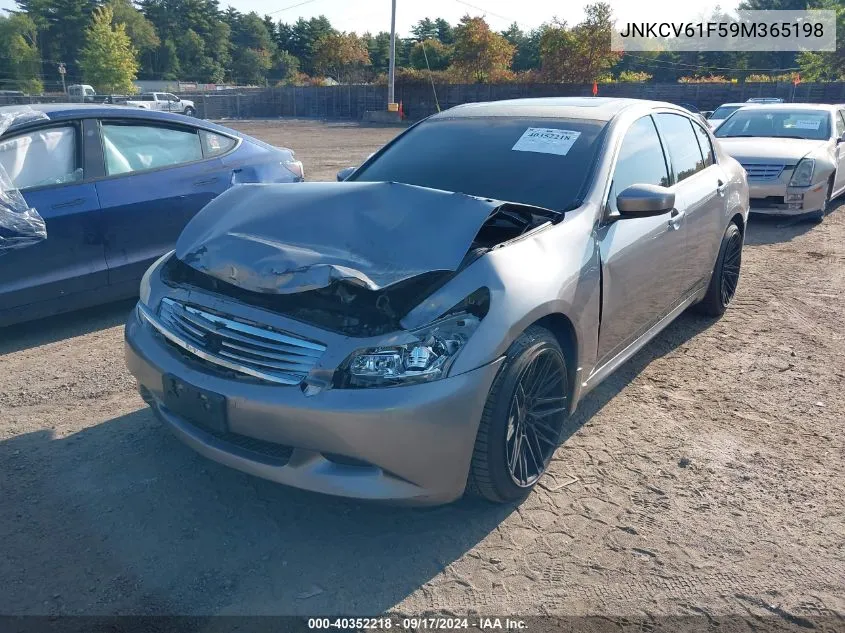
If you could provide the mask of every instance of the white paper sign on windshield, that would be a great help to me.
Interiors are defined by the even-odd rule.
[[[513,151],[520,151],[553,154],[565,157],[580,135],[581,132],[551,128],[528,128],[512,148]]]
[[[821,119],[808,119],[804,120],[796,120],[793,126],[797,129],[812,130],[818,130],[821,123]]]

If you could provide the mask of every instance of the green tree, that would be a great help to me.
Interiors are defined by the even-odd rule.
[[[492,31],[484,18],[465,15],[455,29],[453,68],[458,76],[480,83],[496,79],[508,72],[516,48],[500,34]]]
[[[38,30],[34,21],[27,14],[13,14],[7,17],[0,15],[0,67],[7,72],[0,72],[0,84],[5,88],[20,90],[29,94],[40,94],[43,90],[43,84],[40,78],[41,66],[40,55],[37,43]]]
[[[802,79],[813,81],[840,81],[845,80],[845,4],[840,0],[837,7],[836,0],[827,0],[815,8],[835,9],[837,17],[837,45],[835,51],[827,52],[803,52],[799,54],[798,59]]]
[[[130,0],[109,0],[107,4],[113,13],[113,24],[125,24],[126,31],[135,49],[142,53],[156,49],[161,43],[154,26],[140,11],[136,9]]]
[[[547,81],[557,82],[590,83],[605,75],[621,58],[622,54],[611,50],[610,43],[612,24],[611,7],[604,2],[585,6],[586,19],[570,30],[565,23],[557,21],[545,28],[540,38],[541,70]]]
[[[359,70],[370,63],[368,51],[365,41],[354,33],[332,33],[323,36],[314,44],[314,67],[317,72],[331,76],[341,82],[349,82],[355,70]]]
[[[586,18],[573,29],[575,53],[577,57],[573,62],[577,68],[576,80],[583,82],[593,82],[612,68],[620,58],[622,53],[611,50],[611,34],[613,26],[612,11],[609,4],[602,2],[587,5],[584,10]]]
[[[454,43],[454,30],[449,22],[442,18],[438,18],[434,21],[437,31],[437,39],[442,43],[446,45],[450,45]]]
[[[267,80],[267,72],[273,67],[274,59],[277,53],[277,45],[274,37],[268,30],[265,22],[254,11],[244,15],[239,15],[235,21],[226,15],[231,31],[231,40],[233,45],[232,56],[232,74],[237,81],[253,84],[265,84]]]
[[[445,70],[451,64],[451,48],[443,44],[437,39],[430,39],[415,44],[410,53],[410,64],[413,68],[422,70],[430,67],[431,71],[440,70]],[[426,58],[427,56],[428,64],[426,64]]]
[[[368,52],[372,69],[375,74],[388,73],[389,65],[390,33],[383,31],[374,36],[366,32],[363,36],[367,44]]]
[[[277,52],[273,60],[272,67],[268,73],[268,80],[275,84],[290,84],[295,82],[299,75],[299,69],[300,67],[298,58],[287,52],[282,50]]]
[[[315,71],[315,46],[320,39],[328,35],[337,33],[327,18],[323,15],[307,20],[300,18],[295,24],[291,25],[284,23],[280,23],[277,32],[277,41],[279,48],[288,52],[297,57],[300,61],[302,71],[312,75]]]
[[[123,24],[113,25],[113,14],[110,7],[104,6],[94,12],[92,22],[85,34],[85,44],[80,56],[80,67],[86,80],[101,92],[110,93],[114,92],[131,93],[135,91],[133,82],[137,75],[138,67],[135,50]]]
[[[59,79],[54,62],[65,62],[69,78],[76,77],[80,74],[77,62],[83,34],[91,20],[92,12],[99,5],[99,0],[16,0],[20,10],[25,13],[35,22],[38,32],[37,40],[42,58],[51,60],[48,66],[44,66],[45,74],[49,67],[49,75]]]
[[[516,48],[512,63],[512,69],[516,72],[536,69],[540,67],[540,41],[545,27],[541,27],[526,33],[514,22],[506,31],[502,32],[503,37]]]
[[[415,25],[411,27],[411,31],[415,39],[419,41],[435,39],[438,39],[438,29],[436,23],[429,18],[425,18],[418,21]]]

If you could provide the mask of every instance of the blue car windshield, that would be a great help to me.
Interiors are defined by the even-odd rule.
[[[542,207],[561,211],[577,206],[597,158],[606,121],[552,118],[540,119],[489,116],[485,117],[460,117],[429,120],[411,129],[360,169],[350,180],[370,182],[391,181]]]

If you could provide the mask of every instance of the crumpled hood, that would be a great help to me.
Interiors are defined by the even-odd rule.
[[[197,270],[247,290],[266,293],[287,294],[325,287],[339,279],[377,290],[427,272],[457,270],[482,225],[501,202],[398,183],[349,183],[248,184],[234,187],[208,204],[185,228],[176,245],[176,257]]]
[[[717,138],[725,152],[740,162],[782,163],[788,165],[794,165],[802,158],[825,145],[825,141],[818,140],[758,137]]]

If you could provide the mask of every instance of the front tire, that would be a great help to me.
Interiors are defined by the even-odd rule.
[[[565,356],[556,338],[546,328],[531,326],[515,340],[508,350],[505,361],[492,386],[483,412],[475,444],[467,487],[468,493],[498,503],[514,501],[525,497],[544,474],[559,443],[562,430],[569,411],[569,387]]]
[[[705,297],[697,306],[699,311],[709,316],[719,317],[723,315],[734,296],[740,278],[743,237],[739,228],[735,222],[731,222],[728,227],[723,237],[717,259]]]
[[[190,107],[186,107],[184,111],[184,115],[191,117],[195,116],[196,112],[195,109],[189,106]]]
[[[810,216],[810,221],[817,223],[823,222],[830,206],[834,184],[834,177],[831,177],[827,193],[821,209],[817,212]]]

